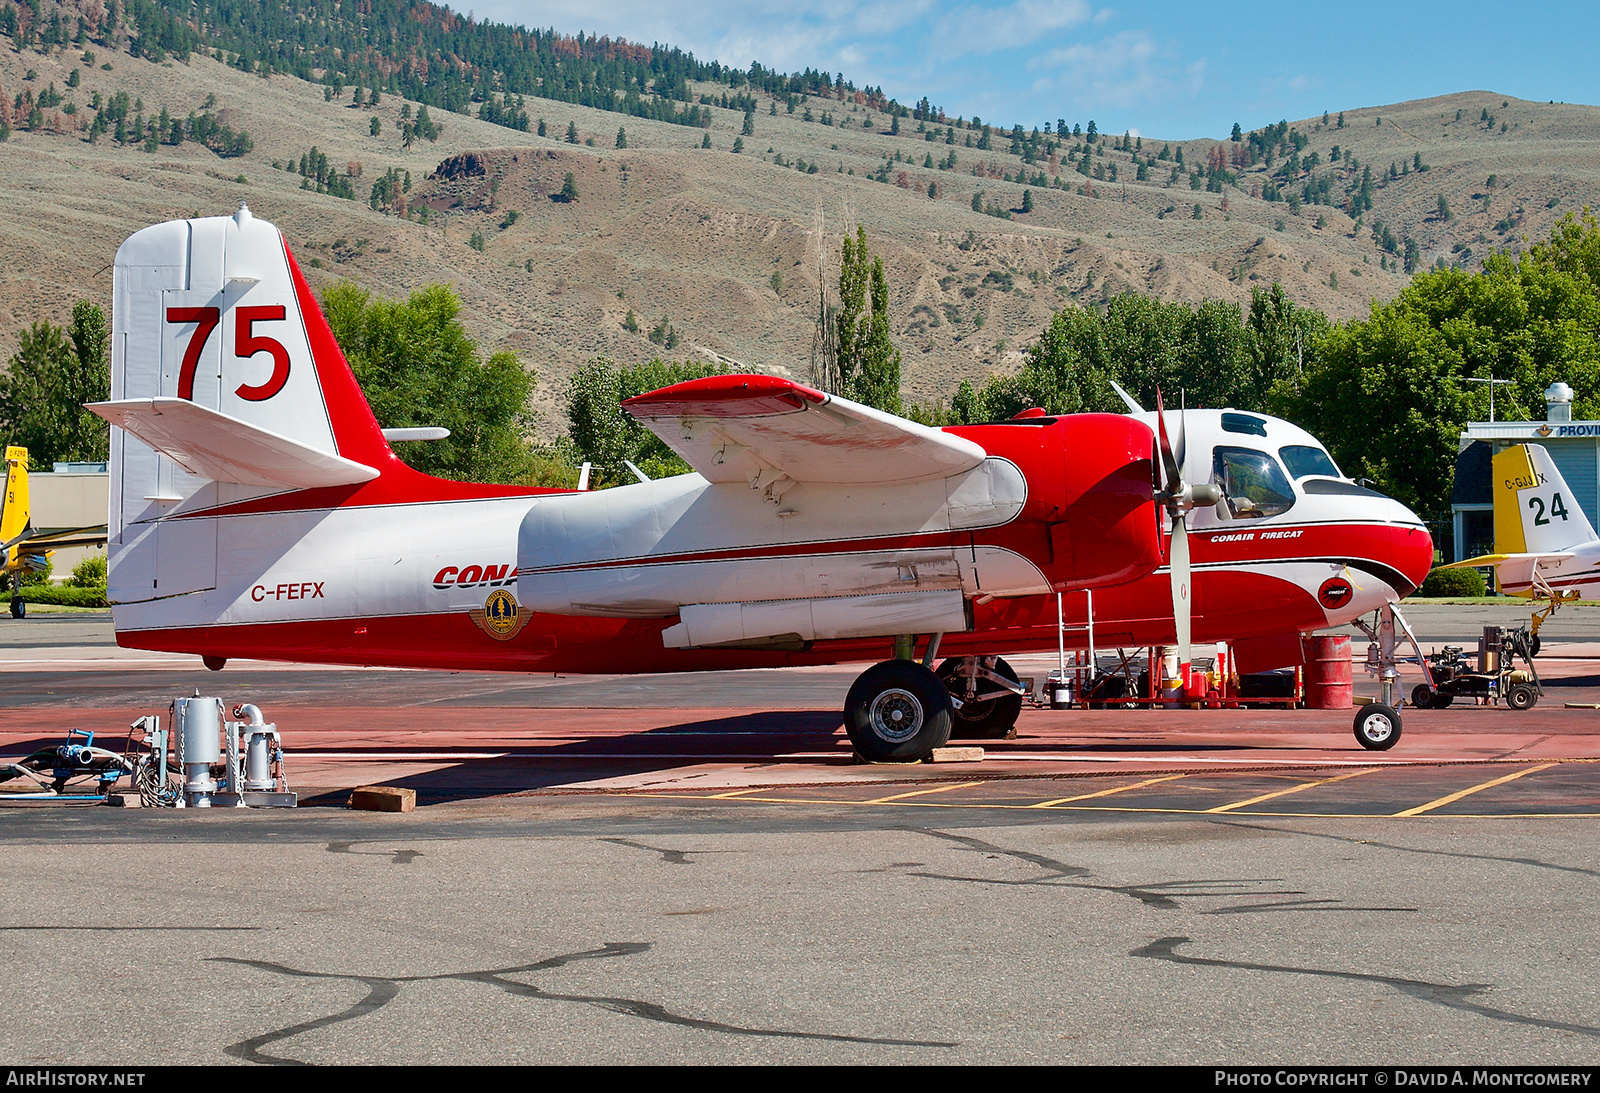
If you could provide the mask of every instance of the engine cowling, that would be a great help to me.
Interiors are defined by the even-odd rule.
[[[1153,433],[1146,425],[1126,416],[1107,414],[1082,414],[1059,417],[1021,418],[1009,423],[950,429],[1015,462],[1028,480],[1028,502],[1019,523],[1043,525],[1042,541],[1033,543],[1027,553],[1042,567],[1057,590],[1091,588],[1120,584],[1152,572],[1162,564],[1160,514],[1154,495]]]

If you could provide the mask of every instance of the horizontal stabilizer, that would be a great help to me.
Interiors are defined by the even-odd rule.
[[[85,407],[169,457],[190,473],[216,481],[272,487],[309,488],[363,483],[378,477],[378,470],[313,447],[185,399],[162,397],[89,404]]]
[[[1497,553],[1463,560],[1438,567],[1442,569],[1458,569],[1500,565],[1507,562],[1533,562],[1565,560],[1576,556],[1574,552],[1562,552],[1534,553]]]
[[[89,527],[56,532],[32,534],[27,531],[13,539],[0,543],[0,550],[20,543],[24,544],[28,550],[42,549],[53,550],[74,547],[105,545],[108,541],[107,525]]]

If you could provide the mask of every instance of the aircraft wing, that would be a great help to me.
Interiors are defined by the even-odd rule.
[[[746,482],[753,488],[782,481],[835,484],[911,482],[951,476],[978,466],[987,455],[983,448],[969,440],[774,376],[726,375],[684,382],[626,400],[622,406],[711,482]]]
[[[150,445],[195,475],[217,481],[253,485],[306,488],[362,483],[378,477],[379,471],[185,399],[160,397],[87,404],[86,408]]]

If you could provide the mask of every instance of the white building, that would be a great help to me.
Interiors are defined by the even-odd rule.
[[[41,533],[71,530],[106,524],[108,511],[108,476],[106,463],[58,463],[51,472],[29,472],[29,485],[32,526]],[[55,551],[52,559],[52,579],[59,582],[70,576],[73,569],[81,560],[92,555],[104,553],[104,547],[69,547]]]

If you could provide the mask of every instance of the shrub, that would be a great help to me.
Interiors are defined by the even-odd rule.
[[[79,588],[104,587],[107,581],[107,556],[103,554],[95,554],[85,558],[73,568],[71,576],[66,583],[70,586]]]
[[[84,588],[70,586],[26,585],[21,595],[26,603],[96,608],[104,608],[108,606],[106,598],[106,587],[102,585]],[[14,594],[9,591],[0,594],[0,603],[9,603]]]
[[[1478,569],[1434,569],[1422,585],[1418,594],[1423,597],[1444,598],[1470,598],[1481,597],[1486,594],[1486,583],[1483,575]]]

